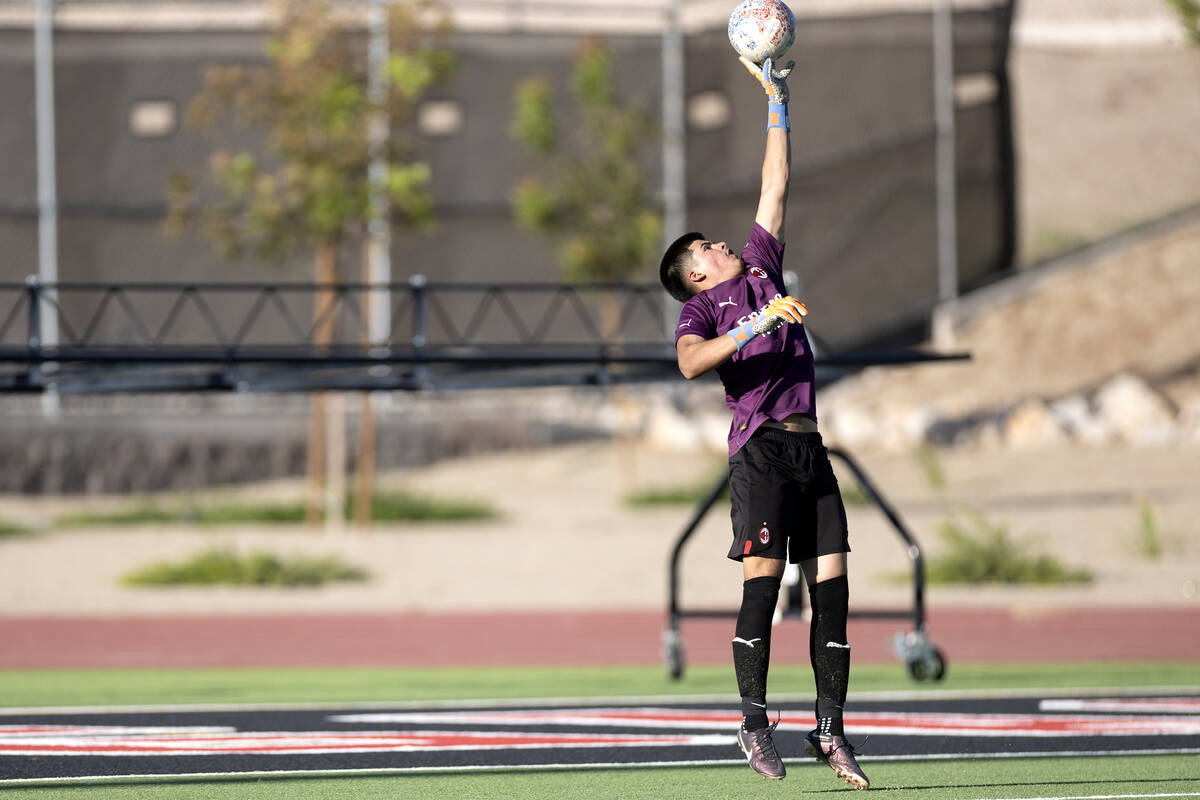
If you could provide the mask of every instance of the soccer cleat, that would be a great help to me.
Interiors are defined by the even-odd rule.
[[[805,736],[808,743],[807,754],[825,763],[833,769],[838,776],[856,789],[862,790],[869,788],[869,781],[858,764],[855,755],[853,747],[844,736],[820,735],[816,729]]]
[[[778,721],[766,727],[747,732],[740,725],[737,734],[738,745],[746,756],[749,764],[757,773],[768,779],[777,780],[784,778],[786,771],[783,763],[777,753],[771,736],[778,725]]]

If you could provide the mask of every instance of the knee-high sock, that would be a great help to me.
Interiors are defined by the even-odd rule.
[[[817,583],[810,590],[812,609],[812,619],[810,627],[810,655],[817,690],[816,714],[819,732],[844,736],[842,717],[847,690],[850,662],[850,648],[846,634],[848,607],[848,581],[845,575]]]
[[[771,623],[779,592],[781,581],[779,577],[760,577],[746,580],[743,585],[743,597],[739,612],[732,646],[735,672],[742,704],[743,725],[746,730],[753,730],[767,726],[766,703],[766,690],[770,651]]]

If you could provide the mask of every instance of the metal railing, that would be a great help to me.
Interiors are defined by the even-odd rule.
[[[326,285],[303,283],[63,283],[45,284],[32,277],[23,284],[0,284],[0,345],[42,348],[42,315],[52,308],[59,346],[80,354],[98,348],[178,349],[184,347],[217,348],[228,351],[259,346],[290,348],[380,346],[554,346],[588,344],[659,345],[669,340],[662,287],[646,284],[464,284],[428,282],[417,275],[407,282],[384,285],[345,283]],[[386,341],[368,341],[367,294],[386,294],[390,315]]]
[[[416,275],[407,282],[390,284],[232,283],[43,283],[32,277],[22,284],[0,284],[0,363],[18,367],[0,376],[0,391],[153,391],[210,389],[432,388],[444,377],[454,377],[462,386],[595,382],[663,377],[675,370],[666,297],[660,286],[647,284],[477,284],[435,283]],[[388,312],[385,337],[370,338],[368,295],[385,293]],[[538,370],[539,374],[516,374],[517,369]]]
[[[221,283],[41,283],[34,277],[21,284],[0,284],[0,391],[79,393],[216,390],[271,391],[463,389],[524,386],[598,384],[679,378],[671,339],[676,314],[662,288],[652,284],[471,284],[435,283],[416,277],[397,284]],[[940,354],[905,349],[818,355],[817,367],[826,370],[963,358],[964,354]],[[388,294],[386,336],[371,339],[367,295],[378,292]]]

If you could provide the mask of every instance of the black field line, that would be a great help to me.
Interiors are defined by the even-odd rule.
[[[552,763],[503,766],[497,765],[421,766],[388,768],[287,770],[194,773],[138,774],[26,778],[0,780],[0,786],[97,782],[143,781],[157,783],[169,783],[180,780],[210,779],[215,781],[251,778],[402,776],[406,775],[522,771],[557,771],[721,766],[745,765],[745,758],[731,759],[585,763],[580,764]],[[1165,755],[1200,755],[1200,748],[1174,748],[1157,750],[1130,749],[1098,753],[1094,751],[963,753],[909,754],[862,756],[863,762],[981,759],[1011,759],[1018,758],[1140,756]],[[1161,797],[1194,796],[1200,793],[1168,794],[1157,795],[1116,795],[1095,797]],[[791,766],[822,766],[818,761],[801,759],[787,759]],[[1043,798],[1039,800],[1084,800],[1077,798]]]

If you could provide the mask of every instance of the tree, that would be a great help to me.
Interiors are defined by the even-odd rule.
[[[642,151],[657,144],[659,131],[643,108],[621,102],[613,76],[610,52],[597,40],[585,40],[577,54],[569,82],[577,123],[566,143],[555,116],[553,90],[548,78],[532,77],[517,86],[510,135],[537,161],[538,171],[521,179],[510,196],[514,216],[520,228],[558,241],[558,260],[564,277],[569,280],[627,281],[645,273],[661,242],[661,216],[647,204],[647,184]]]
[[[1168,0],[1168,3],[1172,6],[1179,16],[1187,33],[1193,44],[1200,46],[1200,0]]]
[[[386,188],[393,227],[415,231],[431,227],[434,207],[429,191],[430,168],[416,157],[410,122],[412,109],[423,92],[448,75],[453,61],[444,41],[449,33],[448,18],[434,0],[411,0],[390,5],[388,16],[389,54],[386,65],[387,98],[381,109],[368,95],[365,39],[362,23],[327,0],[283,0],[277,5],[278,25],[266,41],[266,65],[209,66],[203,89],[188,106],[188,126],[203,131],[228,118],[264,131],[263,153],[218,151],[210,156],[206,176],[176,172],[168,184],[168,230],[177,234],[195,225],[227,259],[247,255],[273,262],[294,251],[314,254],[315,299],[313,345],[326,346],[333,340],[332,286],[337,280],[337,249],[343,242],[361,237],[371,217],[373,184],[368,180],[370,120],[386,113],[388,124]],[[324,396],[314,395],[309,444],[310,490],[319,490],[324,448]],[[316,503],[310,492],[310,521],[316,521]]]
[[[643,107],[625,102],[618,95],[609,50],[596,39],[583,40],[577,53],[569,81],[576,123],[568,138],[560,132],[551,82],[544,77],[532,77],[517,85],[510,134],[535,161],[539,169],[516,184],[509,201],[519,228],[558,241],[558,262],[564,278],[573,281],[622,282],[645,276],[661,244],[661,215],[648,204],[644,149],[659,144],[659,130]],[[620,309],[614,298],[604,297],[599,308],[602,333],[606,341],[618,341],[621,335]],[[635,461],[631,439],[618,436],[621,478],[630,492],[634,487]]]

